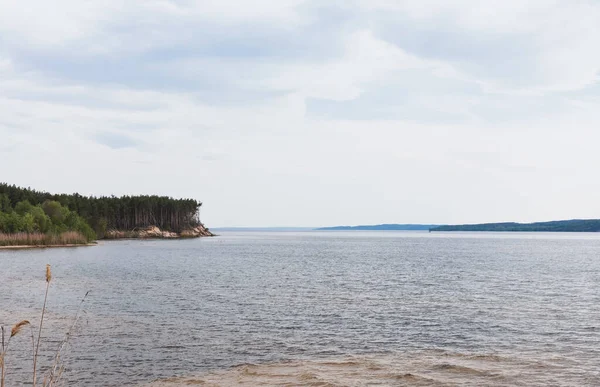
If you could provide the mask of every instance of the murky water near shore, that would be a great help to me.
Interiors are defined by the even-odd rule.
[[[467,355],[436,350],[430,350],[391,355],[354,356],[316,360],[293,361],[265,364],[247,364],[220,371],[215,371],[193,376],[164,379],[151,384],[152,387],[170,387],[190,385],[221,386],[339,386],[526,386],[536,385],[551,386],[596,385],[598,379],[571,371],[573,362],[553,357],[540,359],[514,358],[492,355]]]
[[[217,238],[175,241],[133,241],[107,242],[91,248],[14,251],[0,251],[0,325],[11,325],[25,318],[37,325],[44,292],[44,264],[53,264],[54,278],[50,291],[41,362],[48,365],[85,291],[91,290],[80,322],[65,356],[67,385],[85,386],[162,385],[304,385],[308,386],[423,385],[512,385],[593,386],[600,384],[600,234],[442,234],[387,232],[309,232],[301,233],[227,233]],[[31,336],[14,337],[8,357],[7,386],[26,385],[31,375]]]

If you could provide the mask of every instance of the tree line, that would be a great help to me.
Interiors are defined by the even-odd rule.
[[[0,233],[10,234],[25,233],[29,234],[35,233],[59,235],[71,231],[75,231],[83,236],[87,243],[97,238],[96,234],[86,221],[75,212],[63,207],[59,202],[52,200],[46,200],[41,204],[33,205],[27,200],[19,201],[13,206],[9,198],[6,194],[0,194]]]
[[[57,212],[56,206],[60,205],[60,211],[65,213],[70,212],[77,216],[95,232],[102,239],[106,230],[132,230],[143,227],[156,226],[164,230],[178,232],[200,224],[199,211],[202,203],[192,199],[174,199],[170,197],[144,195],[138,196],[106,197],[83,196],[77,193],[73,194],[56,194],[0,183],[0,212],[10,217],[23,216],[19,212],[26,214],[31,211],[34,219],[40,219],[36,227],[42,227],[42,212],[51,219],[51,225],[55,226],[50,215],[45,210]],[[2,223],[0,223],[0,231],[2,231]],[[66,227],[74,227],[72,223]]]
[[[546,222],[524,223],[516,223],[512,222],[496,223],[456,225],[449,225],[441,226],[430,229],[430,231],[477,231],[500,232],[600,232],[600,219],[573,219],[575,220],[552,221]]]

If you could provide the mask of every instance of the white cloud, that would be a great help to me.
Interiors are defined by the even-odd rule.
[[[117,1],[98,2],[71,0],[63,0],[59,2],[50,2],[34,0],[24,3],[8,1],[0,3],[0,32],[5,36],[23,40],[28,44],[44,46],[60,46],[74,40],[89,36],[98,26],[104,16],[114,12],[118,12]]]
[[[531,93],[576,90],[588,87],[598,81],[600,68],[600,54],[596,48],[600,43],[600,3],[589,1],[532,0],[522,1],[485,2],[472,0],[464,0],[451,2],[435,0],[411,0],[399,2],[386,0],[369,0],[361,3],[364,8],[373,11],[393,12],[407,17],[422,25],[435,25],[439,29],[441,39],[445,30],[460,31],[463,36],[474,41],[492,36],[495,40],[504,42],[499,48],[492,42],[488,50],[506,50],[506,46],[527,44],[530,51],[527,58],[507,50],[504,57],[498,55],[498,60],[511,64],[508,69],[511,73],[497,74],[484,68],[490,65],[482,52],[481,63],[464,63],[462,71],[475,67],[479,70],[473,77],[481,82],[489,92],[502,92]],[[515,78],[516,71],[524,71],[523,77]],[[468,39],[462,44],[470,44]],[[460,62],[460,57],[453,60]]]
[[[313,225],[341,223],[515,221],[600,216],[594,195],[600,187],[591,177],[600,159],[594,149],[599,140],[598,90],[592,90],[600,67],[597,5],[583,2],[509,2],[375,1],[338,4],[340,14],[326,12],[311,1],[195,2],[112,2],[30,2],[25,9],[5,2],[0,5],[0,33],[7,38],[0,47],[0,177],[10,182],[42,189],[99,194],[152,193],[197,197],[206,203],[203,213],[208,225]],[[403,21],[404,40],[392,40],[384,28],[392,18]],[[336,114],[316,116],[309,106],[325,101],[340,109]],[[509,42],[531,48],[531,56],[512,56]],[[497,50],[493,57],[507,60],[491,71],[487,55]],[[483,36],[490,46],[462,47]],[[443,51],[432,36],[457,45]],[[238,32],[260,29],[262,34],[246,38]],[[212,28],[219,28],[219,40],[213,42]]]
[[[266,0],[251,0],[242,2],[230,0],[214,1],[205,1],[133,0],[129,1],[115,0],[94,1],[62,0],[55,2],[33,0],[25,3],[7,1],[0,3],[0,33],[12,40],[20,40],[41,49],[65,49],[77,47],[78,51],[69,54],[104,54],[126,50],[141,51],[178,41],[182,32],[178,27],[187,26],[188,31],[206,25],[222,24],[233,28],[240,23],[267,23],[281,27],[290,28],[306,21],[296,11],[297,7],[303,4],[304,0],[280,0],[273,2]]]
[[[400,48],[377,38],[368,30],[359,30],[348,36],[343,43],[344,51],[343,56],[324,63],[317,63],[313,62],[280,66],[269,79],[258,81],[277,90],[291,90],[307,97],[342,101],[356,99],[362,92],[364,87],[374,82],[381,81],[395,77],[398,71],[413,69],[424,69],[436,74],[446,76],[457,76],[451,66],[433,60],[424,60],[409,54]]]

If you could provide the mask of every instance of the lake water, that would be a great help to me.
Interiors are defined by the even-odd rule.
[[[48,365],[85,292],[90,290],[83,314],[64,357],[66,385],[74,386],[274,385],[341,386],[390,385],[425,386],[468,385],[479,386],[600,386],[600,234],[511,234],[391,232],[326,232],[270,233],[229,233],[205,239],[101,242],[97,247],[0,252],[0,325],[11,325],[26,318],[37,326],[43,300],[45,263],[52,264],[54,278],[50,289],[41,358],[42,367]],[[24,385],[31,377],[31,338],[28,333],[14,337],[8,357],[7,386]]]

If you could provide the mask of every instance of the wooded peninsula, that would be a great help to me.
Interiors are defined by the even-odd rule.
[[[199,213],[202,203],[193,199],[175,199],[164,196],[113,196],[91,197],[78,194],[56,194],[0,183],[0,246],[31,246],[78,245],[87,244],[98,239],[141,238],[168,238],[214,236],[200,221]]]
[[[430,229],[431,232],[462,231],[477,231],[500,232],[600,232],[600,219],[575,219],[573,220],[568,220],[530,223],[513,223],[515,222],[499,223],[471,224],[463,225],[448,225],[440,226]]]

